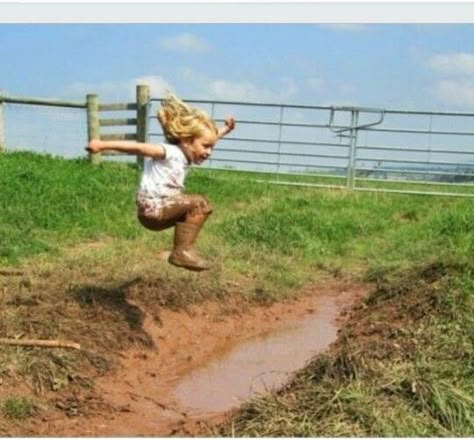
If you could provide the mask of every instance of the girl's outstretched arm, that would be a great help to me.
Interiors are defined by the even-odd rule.
[[[224,136],[234,129],[236,124],[235,119],[232,117],[230,117],[225,119],[225,125],[219,129],[218,134],[218,139],[222,138]]]
[[[159,144],[142,143],[131,141],[103,141],[96,139],[90,141],[85,149],[91,153],[99,153],[102,151],[114,151],[131,154],[147,156],[159,160],[165,159],[166,154],[164,148]]]

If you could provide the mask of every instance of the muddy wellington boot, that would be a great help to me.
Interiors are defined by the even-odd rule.
[[[189,223],[179,222],[175,225],[174,243],[174,247],[168,259],[168,262],[176,266],[185,268],[189,270],[200,271],[210,269],[210,264],[196,253],[193,246],[202,226]]]

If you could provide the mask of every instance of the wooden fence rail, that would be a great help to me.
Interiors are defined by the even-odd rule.
[[[150,89],[148,85],[137,85],[136,90],[136,102],[132,103],[124,103],[100,104],[98,95],[94,94],[88,94],[85,102],[64,101],[24,97],[17,97],[0,95],[0,152],[6,148],[5,141],[5,132],[3,112],[4,108],[3,104],[17,104],[41,106],[74,108],[85,109],[87,112],[87,134],[88,140],[96,139],[109,140],[134,140],[142,142],[146,142],[148,109],[150,98]],[[134,117],[116,118],[102,118],[100,117],[103,112],[112,112],[114,111],[135,111]],[[134,132],[124,133],[101,133],[101,127],[125,127],[135,127]],[[89,159],[92,164],[98,164],[101,160],[101,154],[89,154]],[[141,164],[144,158],[138,157],[137,161]],[[103,155],[115,154],[108,152]]]
[[[145,85],[138,85],[136,89],[136,103],[99,104],[99,97],[95,94],[87,95],[88,140],[96,139],[107,140],[133,140],[141,142],[145,142],[147,129],[147,118],[148,106],[150,99],[150,93],[149,86]],[[132,110],[136,112],[136,118],[102,118],[100,117],[103,112],[121,111],[129,111]],[[136,126],[135,132],[121,133],[108,133],[106,134],[101,132],[101,127],[123,127]],[[101,157],[101,153],[89,154],[91,164],[100,163]],[[117,153],[112,152],[102,153],[104,155],[117,155]],[[142,156],[137,158],[138,163],[141,164],[143,160]]]
[[[0,95],[0,103],[5,103],[20,104],[42,106],[60,107],[73,108],[85,108],[86,106],[84,102],[68,101],[44,99],[40,98],[19,97],[9,96]]]
[[[84,109],[86,108],[86,104],[82,102],[68,101],[64,101],[48,99],[25,97],[20,97],[0,95],[0,152],[4,151],[6,147],[4,115],[4,104],[16,104],[40,106],[68,108]]]

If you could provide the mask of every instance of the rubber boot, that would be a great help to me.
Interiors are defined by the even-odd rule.
[[[198,271],[211,269],[209,263],[197,254],[193,247],[193,246],[202,226],[190,223],[178,222],[175,227],[174,242],[174,247],[168,259],[168,262],[176,266],[185,268],[189,270]]]

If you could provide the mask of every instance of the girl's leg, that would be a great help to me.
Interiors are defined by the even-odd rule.
[[[176,223],[174,238],[174,247],[168,259],[170,263],[176,266],[186,268],[190,270],[200,271],[210,269],[210,264],[195,251],[194,246],[196,240],[200,232],[202,227],[211,213],[212,209],[208,200],[204,196],[196,195],[194,196],[189,196],[193,208],[186,213],[184,220]]]
[[[143,226],[149,229],[156,231],[162,230],[175,225],[174,243],[174,247],[169,257],[168,261],[174,265],[197,271],[210,269],[208,262],[198,255],[194,249],[194,244],[204,223],[212,212],[212,208],[206,197],[199,195],[184,195],[171,197],[157,209],[153,210],[139,205],[139,212],[138,217]]]

